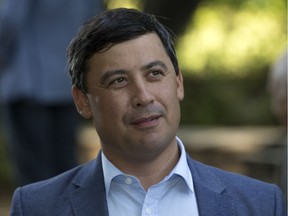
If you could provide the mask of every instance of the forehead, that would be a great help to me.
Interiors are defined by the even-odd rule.
[[[153,61],[158,60],[164,61],[167,64],[172,64],[172,63],[166,52],[164,47],[160,39],[156,33],[149,33],[138,37],[134,39],[119,43],[112,46],[108,49],[102,52],[97,53],[93,55],[89,61],[88,60],[89,69],[98,68],[99,70],[99,67],[103,69],[106,67],[126,67],[135,66],[138,64],[146,64]]]

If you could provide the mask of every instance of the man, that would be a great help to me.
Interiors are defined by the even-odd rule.
[[[182,77],[169,33],[153,16],[131,9],[115,9],[101,14],[85,24],[71,44],[68,52],[70,73],[73,84],[72,94],[79,113],[85,118],[91,118],[100,138],[102,151],[98,155],[97,159],[49,180],[17,189],[13,198],[11,215],[108,215],[112,216],[131,215],[174,215],[210,215],[281,216],[285,215],[281,193],[277,186],[262,182],[207,166],[193,160],[186,154],[184,146],[176,134],[180,118],[180,110],[179,103],[184,97]]]

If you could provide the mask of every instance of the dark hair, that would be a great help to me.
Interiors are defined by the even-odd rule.
[[[172,39],[173,34],[158,21],[155,16],[133,9],[119,8],[106,11],[96,16],[82,26],[77,36],[72,41],[68,48],[68,65],[69,73],[72,79],[72,84],[76,86],[83,91],[87,93],[87,87],[85,83],[85,74],[87,71],[87,61],[95,54],[106,50],[116,44],[129,40],[134,39],[142,35],[149,33],[154,32],[158,35],[162,42],[167,54],[171,60],[177,75],[179,71],[178,63]]]

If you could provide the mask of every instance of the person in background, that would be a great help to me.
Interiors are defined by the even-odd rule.
[[[54,176],[77,165],[76,154],[76,130],[81,120],[76,111],[71,94],[71,85],[66,66],[66,50],[71,38],[78,30],[79,26],[96,14],[103,10],[103,4],[102,0],[16,0],[4,0],[2,7],[0,21],[0,93],[2,126],[6,133],[7,147],[9,154],[16,185],[23,185]]]
[[[97,158],[53,178],[16,189],[13,196],[11,215],[40,215],[119,216],[156,215],[162,216],[189,215],[214,216],[218,215],[229,216],[286,216],[281,192],[278,186],[260,181],[205,165],[192,159],[185,151],[185,146],[176,134],[180,120],[180,102],[184,97],[183,79],[169,31],[152,15],[132,9],[118,8],[101,13],[83,26],[79,33],[69,46],[68,53],[69,72],[72,78],[72,93],[78,112],[86,119],[91,119],[100,138],[101,148]]]
[[[268,90],[271,96],[271,104],[272,110],[275,115],[281,124],[285,129],[286,134],[281,143],[282,154],[280,166],[279,179],[279,184],[283,192],[286,199],[286,206],[287,204],[287,80],[287,49],[277,60],[272,66],[268,78],[268,85],[267,83]]]

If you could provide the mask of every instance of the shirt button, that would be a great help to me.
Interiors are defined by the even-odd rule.
[[[128,185],[132,184],[132,179],[130,178],[126,178],[125,181],[126,184]]]
[[[145,209],[146,214],[151,215],[152,213],[152,209],[148,208]]]

